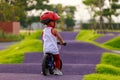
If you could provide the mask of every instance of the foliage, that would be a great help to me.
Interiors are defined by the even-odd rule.
[[[0,32],[0,39],[6,40],[9,41],[18,41],[24,39],[24,36],[20,34],[20,35],[11,34],[5,33],[1,31]]]
[[[118,4],[113,3],[112,5],[111,3],[112,9],[120,9],[120,5]]]
[[[0,3],[0,21],[19,21],[21,17],[25,16],[25,12],[24,9],[25,11],[24,3],[20,0],[12,1],[14,2],[9,1],[5,0],[7,1],[1,0]],[[21,7],[20,8],[20,6],[21,6]]]
[[[41,30],[37,30],[39,31],[34,32],[30,35],[27,35],[25,39],[40,39],[42,31]]]
[[[104,1],[106,0],[83,0],[83,3],[88,6],[93,6],[100,7],[104,6]],[[100,5],[100,3],[101,3],[101,4]]]
[[[19,42],[17,42],[17,43],[13,45],[8,47],[7,49],[3,50],[0,51],[0,63],[21,63],[23,61],[25,53],[30,52],[41,52],[42,50],[42,42],[43,41],[39,40],[39,38],[41,35],[41,31],[36,31],[38,32],[35,32],[31,35],[26,35],[26,38],[23,40]]]
[[[73,26],[75,25],[75,19],[74,21],[72,17],[67,17],[65,20],[65,22],[67,26],[68,30],[69,28],[73,30]]]
[[[24,27],[25,27],[29,25],[32,25],[30,24],[34,22],[38,22],[40,21],[39,19],[39,15],[37,16],[31,15],[33,16],[27,16],[27,12],[34,10],[40,10],[42,11],[47,10],[51,10],[57,12],[60,16],[61,17],[59,23],[60,21],[60,24],[61,28],[65,28],[62,26],[64,26],[65,16],[68,15],[68,14],[72,16],[73,16],[72,18],[71,16],[72,21],[74,21],[74,14],[76,9],[74,6],[65,6],[64,8],[62,4],[53,5],[49,4],[46,4],[50,1],[48,0],[18,0],[12,1],[14,0],[10,1],[12,0],[2,0],[0,3],[0,21],[20,21],[21,25]],[[65,15],[64,14],[64,13],[68,13]],[[74,22],[72,23],[76,24]]]
[[[100,20],[99,24],[100,22],[99,29],[101,29],[102,31],[103,25],[103,16],[102,15],[103,11],[102,7],[104,6],[104,1],[106,0],[83,0],[83,2],[87,7],[88,5],[88,10],[90,7],[90,13],[92,20],[95,20],[95,17],[98,16],[99,16],[99,22]],[[91,28],[95,29],[96,22],[92,23],[93,25],[92,24],[93,27]],[[99,13],[99,14],[98,15],[98,13]]]
[[[88,6],[93,9],[94,13],[95,12],[97,11],[94,9],[98,7],[99,9],[104,6],[104,1],[106,0],[83,0],[83,3],[87,6]]]
[[[63,6],[62,4],[58,4],[56,5],[52,5],[53,8],[51,10],[56,12],[56,14],[57,12],[60,17],[60,20],[58,21],[59,25],[59,27],[62,31],[63,30],[66,28],[64,27],[66,23],[67,27],[67,28],[72,27],[75,25],[74,15],[76,10],[76,7],[74,6]],[[68,21],[67,22],[67,20],[68,20]]]
[[[103,14],[104,16],[108,16],[114,14],[115,14],[115,10],[105,9],[103,10]]]
[[[77,9],[73,6],[65,6],[64,11],[66,12],[65,23],[67,25],[67,29],[69,29],[69,28],[73,30],[73,28],[75,25],[74,15],[76,10]]]
[[[34,10],[32,9],[37,10],[42,10],[40,11],[44,10],[53,8],[52,7],[51,5],[47,4],[49,1],[50,0],[26,0],[28,1],[24,0],[26,1],[26,4],[25,9],[26,7],[25,12],[28,12]],[[35,22],[39,22],[40,20],[39,21],[39,16],[35,16],[31,15],[33,16],[28,16],[26,15],[25,17],[21,17],[21,20],[20,21],[24,28],[25,27],[29,25],[31,25],[31,23]]]
[[[94,18],[98,16],[101,18],[99,18],[100,20],[100,26],[99,24],[100,29],[104,29],[103,23],[104,25],[103,21],[103,17],[106,17],[108,19],[109,23],[108,27],[109,25],[109,28],[113,29],[112,24],[112,15],[119,16],[119,12],[118,14],[117,9],[120,9],[120,4],[118,4],[118,0],[108,0],[109,2],[109,6],[111,7],[107,8],[103,8],[105,4],[104,4],[106,0],[83,0],[83,3],[89,7],[90,9],[91,7],[91,14],[92,18],[96,19]],[[100,9],[95,9],[98,8]]]
[[[0,21],[20,21],[22,25],[23,26],[27,26],[30,22],[30,21],[34,22],[37,20],[38,23],[39,19],[38,17],[33,17],[35,18],[31,17],[29,18],[32,18],[27,20],[28,16],[27,18],[27,12],[33,10],[33,9],[40,10],[50,9],[51,8],[50,5],[49,5],[45,3],[49,2],[49,0],[1,0],[0,3]],[[33,21],[34,19],[35,21]]]

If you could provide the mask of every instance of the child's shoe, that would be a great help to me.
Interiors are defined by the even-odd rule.
[[[54,75],[57,75],[62,76],[63,74],[60,70],[56,68],[55,70],[54,68]]]

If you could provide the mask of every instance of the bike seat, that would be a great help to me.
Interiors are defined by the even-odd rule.
[[[46,53],[46,54],[50,55],[54,55],[51,53]]]

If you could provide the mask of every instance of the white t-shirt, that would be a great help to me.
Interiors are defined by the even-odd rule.
[[[59,50],[57,44],[57,40],[56,36],[52,34],[52,27],[46,27],[43,31],[43,42],[44,40],[43,49],[44,53],[50,53],[55,54],[59,54]]]

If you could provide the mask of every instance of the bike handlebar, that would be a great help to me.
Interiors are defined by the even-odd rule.
[[[59,42],[57,42],[58,45],[63,45],[66,46],[68,44],[65,42],[62,44]]]

